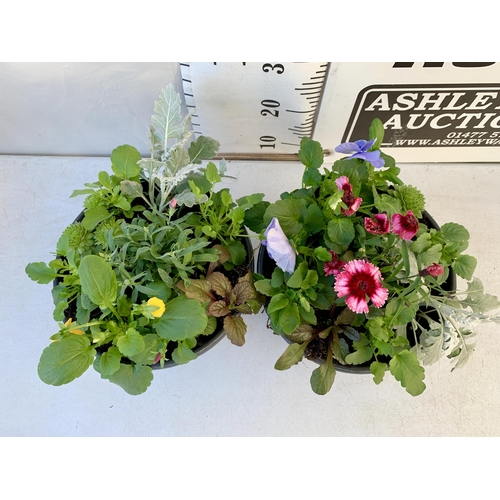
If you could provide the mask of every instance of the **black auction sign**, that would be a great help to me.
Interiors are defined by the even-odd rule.
[[[354,140],[366,131],[375,116],[382,120],[386,133],[383,145],[387,147],[447,147],[500,146],[500,85],[405,85],[379,86],[375,85],[364,89],[359,93],[346,129],[342,142]]]
[[[500,161],[500,64],[494,63],[340,63],[332,68],[333,84],[326,87],[318,127],[317,139],[324,143],[327,133],[338,135],[340,142],[349,142],[366,138],[367,131],[374,118],[379,118],[384,124],[385,134],[382,146],[390,154],[390,148],[398,148],[398,157],[402,161]]]

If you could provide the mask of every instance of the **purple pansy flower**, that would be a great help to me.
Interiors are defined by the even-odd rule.
[[[380,157],[380,150],[367,151],[372,147],[376,140],[375,138],[370,141],[360,140],[353,142],[348,142],[341,144],[335,148],[335,152],[352,155],[346,159],[359,158],[368,161],[376,168],[380,168],[384,166],[385,160]]]
[[[296,257],[296,253],[283,231],[277,218],[274,217],[264,233],[266,239],[262,241],[262,244],[267,247],[267,251],[269,255],[276,263],[279,268],[286,272],[293,273],[295,268]]]

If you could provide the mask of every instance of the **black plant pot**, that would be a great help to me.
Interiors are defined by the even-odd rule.
[[[209,335],[201,335],[196,338],[197,344],[192,350],[198,357],[212,348],[217,344],[225,337],[225,333],[222,320],[217,317],[217,326],[215,331]],[[245,237],[241,238],[247,254],[247,258],[243,266],[249,270],[253,270],[253,247],[247,232],[245,228],[244,231]],[[162,367],[159,362],[150,366],[154,370],[179,366],[172,359],[168,359],[163,365]],[[74,219],[73,223],[82,222],[85,214],[85,209]],[[63,280],[60,278],[56,278],[53,283],[54,288],[58,284]],[[64,318],[66,322],[71,317],[69,312],[66,310]],[[97,355],[100,355],[99,348],[96,348]],[[125,363],[128,361],[125,357],[122,361]]]
[[[262,244],[259,249],[257,261],[257,273],[262,275],[269,280],[277,264],[269,256],[265,247]],[[364,374],[371,374],[370,366],[371,361],[358,365],[344,365],[333,359],[336,370],[342,372]],[[456,289],[456,274],[450,268],[448,277],[441,287],[452,294]],[[428,227],[438,230],[441,229],[434,219],[426,211],[422,211],[422,217],[419,221]],[[308,357],[308,359],[318,364],[322,364],[324,359]],[[414,335],[407,335],[411,345],[414,342]],[[289,344],[294,343],[289,339],[283,335],[284,340]]]

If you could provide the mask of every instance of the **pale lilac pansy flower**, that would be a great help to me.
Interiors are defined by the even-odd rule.
[[[335,151],[339,153],[352,155],[345,159],[359,158],[369,162],[376,168],[382,168],[385,164],[385,160],[380,157],[381,153],[380,150],[370,151],[369,150],[373,145],[377,139],[372,139],[371,141],[361,140],[353,142],[348,142],[341,144],[335,148]]]
[[[293,273],[295,268],[296,257],[296,253],[281,227],[279,221],[276,217],[273,217],[264,234],[266,239],[262,241],[262,244],[267,247],[267,251],[269,255],[284,272]]]

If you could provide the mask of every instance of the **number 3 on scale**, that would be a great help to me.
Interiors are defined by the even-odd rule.
[[[262,70],[267,73],[270,71],[275,71],[276,69],[276,73],[281,74],[284,72],[284,66],[281,64],[277,64],[273,65],[269,63],[267,63],[263,65]]]

